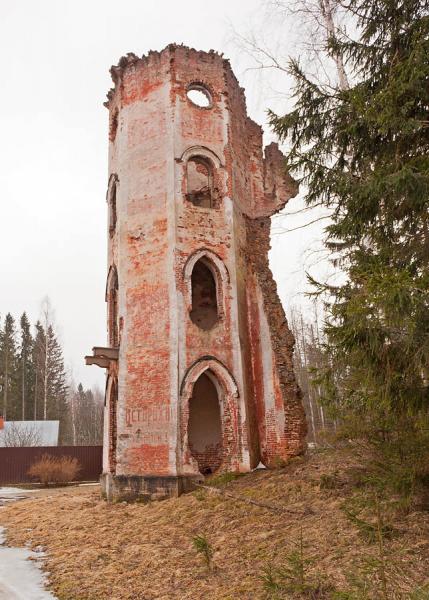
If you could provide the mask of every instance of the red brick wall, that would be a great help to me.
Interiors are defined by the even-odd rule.
[[[118,306],[121,335],[118,368],[119,390],[116,435],[117,475],[170,475],[195,473],[199,470],[187,440],[188,412],[194,374],[204,365],[211,370],[219,388],[222,411],[222,452],[213,448],[213,461],[220,469],[249,470],[262,459],[270,464],[302,451],[305,432],[299,391],[294,378],[291,359],[293,343],[268,265],[269,216],[281,209],[297,189],[295,182],[283,171],[282,158],[275,144],[268,147],[263,155],[261,128],[247,117],[244,96],[227,61],[214,52],[206,53],[174,45],[140,59],[130,54],[110,70],[116,87],[109,92],[107,105],[110,112],[109,174],[117,173],[117,227],[109,240],[108,263],[117,267],[119,283]],[[206,331],[189,318],[192,257],[203,254],[211,262],[217,285],[218,322]],[[187,160],[198,155],[211,164],[216,201],[211,209],[193,205],[187,196]],[[210,108],[195,107],[186,96],[187,86],[194,81],[205,85],[213,100]]]

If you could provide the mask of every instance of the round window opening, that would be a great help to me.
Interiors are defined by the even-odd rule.
[[[210,108],[212,105],[212,100],[211,95],[207,89],[201,85],[196,84],[189,86],[187,93],[188,99],[195,105],[201,108]]]

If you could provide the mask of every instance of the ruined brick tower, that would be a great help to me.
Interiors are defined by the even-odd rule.
[[[215,52],[200,52],[181,46],[170,45],[161,52],[152,52],[142,58],[129,54],[110,70],[115,86],[108,94],[110,125],[108,204],[108,272],[106,292],[108,307],[108,348],[96,347],[86,363],[107,367],[104,451],[102,484],[108,499],[174,496],[192,487],[192,481],[218,471],[249,471],[261,461],[271,467],[304,450],[305,419],[292,366],[293,341],[268,263],[270,217],[298,192],[296,182],[285,173],[282,154],[274,143],[262,150],[262,129],[246,116],[245,97],[227,61]]]

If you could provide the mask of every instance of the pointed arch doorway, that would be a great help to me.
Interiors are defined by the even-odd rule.
[[[222,462],[223,454],[222,443],[221,404],[219,396],[220,388],[215,376],[211,371],[207,370],[198,377],[194,384],[191,397],[189,401],[188,436],[189,449],[192,456],[196,461],[201,474],[208,475],[218,470]]]

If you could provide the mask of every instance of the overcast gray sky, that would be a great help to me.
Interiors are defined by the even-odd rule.
[[[2,58],[2,86],[0,120],[1,141],[0,148],[1,229],[0,244],[0,319],[9,311],[17,318],[26,309],[32,322],[39,316],[41,299],[48,294],[55,310],[57,329],[64,347],[65,360],[75,379],[87,386],[104,383],[104,372],[96,367],[85,367],[83,357],[93,346],[105,344],[106,213],[105,196],[107,181],[107,111],[102,104],[111,85],[109,67],[130,50],[141,56],[150,49],[159,50],[171,42],[182,43],[203,50],[216,49],[231,58],[233,69],[246,90],[250,116],[262,123],[267,106],[281,106],[282,101],[256,72],[245,70],[250,62],[231,41],[230,23],[241,33],[262,24],[262,0],[218,0],[211,2],[188,0],[124,0],[120,2],[109,0],[0,0],[0,46]],[[305,231],[273,238],[272,264],[284,304],[300,303],[304,284],[303,253],[316,234]],[[277,88],[282,91],[285,81],[279,78]]]

